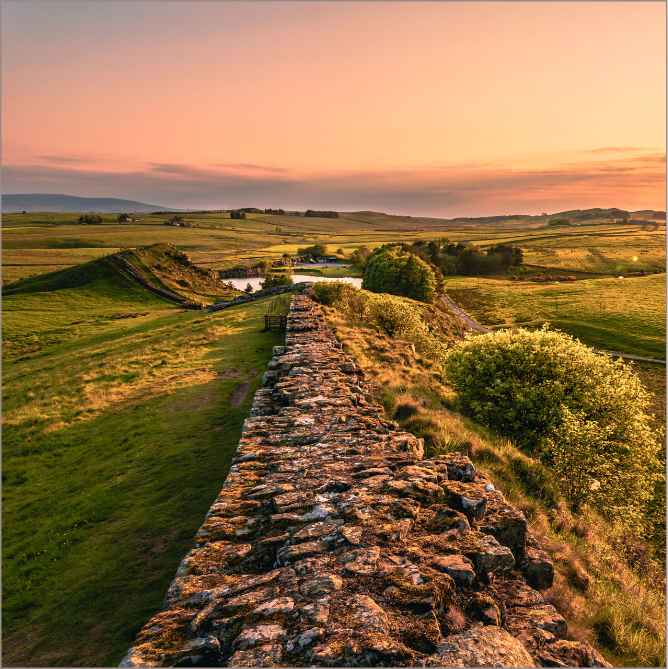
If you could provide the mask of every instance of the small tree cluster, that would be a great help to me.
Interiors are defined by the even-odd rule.
[[[483,250],[473,245],[460,243],[452,243],[445,239],[428,241],[418,240],[405,248],[430,263],[443,275],[488,275],[507,271],[511,267],[517,267],[523,263],[523,253],[520,247],[503,244],[498,244]]]
[[[334,218],[338,218],[339,216],[338,212],[334,211],[322,211],[312,210],[308,209],[304,214],[305,217],[315,217]]]
[[[78,219],[79,224],[100,224],[104,221],[101,216],[97,214],[87,213],[88,214],[82,214]]]
[[[353,265],[362,270],[365,268],[369,258],[371,255],[371,251],[366,245],[359,247],[353,251],[350,257],[350,260]]]
[[[363,288],[375,292],[399,295],[425,302],[431,302],[436,294],[437,278],[429,264],[414,254],[402,252],[398,247],[390,246],[385,246],[379,248],[370,255],[365,267],[363,281]]]
[[[297,252],[299,256],[306,257],[317,258],[326,256],[328,251],[325,244],[318,243],[313,245],[301,248],[299,248]]]
[[[261,283],[261,287],[264,289],[287,286],[293,285],[293,281],[292,274],[288,272],[268,272],[265,276],[264,280]]]

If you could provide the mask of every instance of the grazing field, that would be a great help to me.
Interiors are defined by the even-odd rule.
[[[117,664],[141,625],[159,607],[168,584],[226,475],[253,392],[280,334],[261,332],[266,300],[212,314],[185,311],[138,288],[109,280],[84,287],[6,296],[3,324],[7,341],[4,364],[3,533],[3,664],[108,666]]]
[[[576,336],[586,343],[600,348],[649,357],[665,359],[665,273],[642,277],[589,279],[573,282],[545,284],[494,278],[452,277],[446,283],[447,293],[482,323],[491,326],[508,326],[524,324],[535,326],[545,322]]]
[[[535,274],[574,273],[583,280],[569,282],[512,280],[505,278],[448,277],[447,291],[484,324],[507,325],[548,321],[598,347],[663,358],[665,337],[665,274],[617,279],[626,272],[665,270],[664,225],[619,224],[609,220],[587,221],[568,227],[553,227],[542,216],[483,221],[427,219],[356,211],[335,219],[249,214],[246,220],[231,220],[228,213],[185,214],[189,228],[163,225],[172,214],[141,214],[133,224],[120,224],[108,214],[99,225],[78,225],[76,214],[15,214],[3,216],[3,386],[4,420],[3,489],[4,663],[24,665],[110,665],[118,662],[141,624],[159,607],[166,587],[227,472],[249,401],[280,334],[261,332],[264,313],[285,311],[285,300],[255,302],[213,314],[185,310],[147,290],[125,275],[108,271],[114,263],[101,257],[153,243],[171,243],[202,269],[224,269],[245,262],[276,258],[317,241],[346,256],[362,245],[372,248],[384,243],[444,238],[486,246],[504,241],[520,245]],[[215,299],[215,291],[193,279],[186,287],[155,270],[154,280],[186,295]],[[644,375],[661,408],[662,374],[649,367]],[[360,273],[346,268],[311,268],[316,277]]]
[[[650,221],[642,225],[601,220],[585,221],[569,227],[551,227],[543,217],[525,217],[488,221],[430,219],[369,212],[341,213],[339,218],[309,218],[285,215],[248,214],[246,220],[232,220],[227,213],[195,213],[183,215],[189,227],[164,226],[172,214],[141,214],[132,224],[118,224],[114,215],[103,215],[103,223],[98,225],[77,224],[77,214],[8,214],[3,217],[3,283],[67,266],[122,249],[157,243],[172,243],[189,254],[198,265],[214,269],[224,269],[240,262],[279,257],[282,253],[295,253],[299,247],[319,242],[327,244],[333,253],[339,249],[347,254],[363,244],[373,248],[386,242],[408,242],[446,237],[454,241],[469,242],[483,247],[502,242],[515,243],[524,249],[526,262],[565,271],[584,271],[616,274],[634,271],[665,271],[665,225]]]

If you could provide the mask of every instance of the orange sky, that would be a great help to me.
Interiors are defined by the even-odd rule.
[[[665,7],[663,3],[444,2],[440,3],[106,2],[5,0],[3,4],[3,192],[66,192],[70,194],[130,197],[178,207],[258,206],[364,208],[432,215],[484,214],[604,206],[665,208]]]

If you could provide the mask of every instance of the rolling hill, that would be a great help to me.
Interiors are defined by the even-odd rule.
[[[44,294],[71,289],[116,294],[128,294],[140,296],[147,292],[160,299],[186,307],[198,307],[238,293],[219,279],[216,272],[198,267],[191,262],[186,254],[177,250],[172,244],[155,244],[150,246],[131,249],[108,255],[86,263],[62,270],[23,279],[4,287],[5,297],[27,294]],[[150,299],[147,294],[142,299]]]
[[[2,196],[2,212],[107,212],[129,212],[178,211],[158,205],[118,198],[104,197],[80,197],[62,194],[28,193],[30,194],[7,194]]]

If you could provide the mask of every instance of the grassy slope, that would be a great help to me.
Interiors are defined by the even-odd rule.
[[[117,664],[141,624],[159,607],[167,585],[226,474],[253,391],[280,335],[261,332],[265,303],[259,302],[211,315],[180,310],[132,286],[122,286],[107,279],[57,291],[16,295],[5,298],[5,334],[16,346],[7,348],[4,366],[3,533],[3,664],[99,666]],[[127,311],[142,316],[115,317]]]
[[[582,516],[574,515],[559,494],[549,471],[505,439],[501,439],[457,413],[454,393],[443,382],[428,360],[415,356],[410,345],[386,337],[373,330],[354,327],[338,312],[332,309],[328,316],[345,348],[355,357],[374,383],[378,400],[382,402],[389,416],[398,419],[404,428],[424,438],[429,455],[444,450],[463,451],[492,478],[508,499],[526,514],[531,528],[555,562],[555,585],[545,594],[567,619],[572,637],[591,641],[617,666],[665,666],[665,571],[626,536],[623,527],[616,528],[593,513]]]
[[[537,324],[546,321],[596,347],[650,357],[665,358],[665,273],[651,276],[620,279],[594,279],[550,285],[491,278],[453,277],[446,281],[447,293],[485,325]]]

